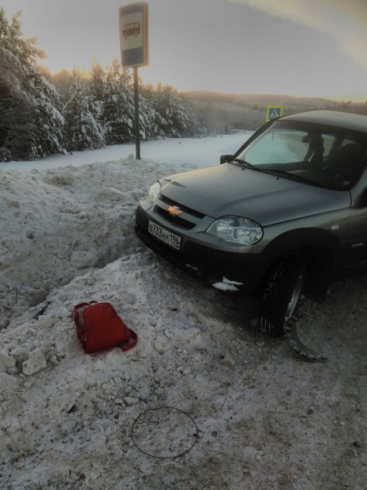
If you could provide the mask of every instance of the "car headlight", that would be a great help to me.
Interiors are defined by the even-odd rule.
[[[225,216],[215,221],[207,230],[207,233],[218,237],[228,242],[249,246],[257,243],[263,238],[263,230],[259,224],[249,219],[235,216]]]
[[[145,199],[153,205],[158,196],[160,191],[161,186],[159,182],[157,182],[151,186],[149,190],[148,194]]]

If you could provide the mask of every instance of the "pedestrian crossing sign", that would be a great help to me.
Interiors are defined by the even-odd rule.
[[[270,120],[278,118],[282,116],[283,114],[283,106],[279,105],[269,105],[268,107],[267,105],[266,116],[266,122],[270,121]]]

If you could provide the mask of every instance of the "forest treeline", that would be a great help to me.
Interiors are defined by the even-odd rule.
[[[36,47],[36,39],[23,39],[18,12],[9,23],[1,7],[0,12],[0,161],[39,159],[56,153],[95,148],[134,141],[135,137],[134,121],[135,117],[133,81],[131,71],[123,68],[116,59],[104,69],[98,62],[92,63],[90,71],[85,73],[75,69],[71,71],[63,70],[53,75],[39,63],[46,56],[44,52]],[[145,84],[139,78],[140,139],[145,140],[163,137],[177,137],[200,136],[213,132],[229,132],[234,129],[256,130],[265,122],[266,105],[279,104],[284,105],[284,115],[318,109],[336,110],[367,115],[367,103],[339,102],[327,99],[278,95],[241,95],[210,92],[192,92],[180,93],[169,85],[157,85]]]
[[[99,63],[93,63],[88,74],[75,69],[71,72],[64,70],[54,75],[39,64],[39,60],[45,57],[45,53],[37,48],[35,39],[24,39],[21,32],[21,26],[18,13],[10,23],[6,18],[4,9],[0,9],[0,161],[37,159],[60,152],[97,148],[108,145],[135,141],[134,119],[135,115],[133,80],[130,70],[123,70],[120,63],[115,59],[105,70]],[[139,78],[139,116],[140,136],[142,140],[164,137],[200,136],[205,130],[198,116],[184,96],[171,86],[159,84],[155,88],[150,84],[144,84]]]
[[[282,105],[284,109],[283,116],[315,110],[330,110],[355,113],[363,115],[367,115],[367,102],[335,101],[330,99],[313,97],[298,97],[286,95],[264,94],[227,94],[215,92],[203,91],[184,92],[185,97],[190,101],[196,109],[201,111],[203,122],[210,127],[220,129],[225,126],[235,129],[255,130],[265,123],[266,113],[266,109],[268,105]]]

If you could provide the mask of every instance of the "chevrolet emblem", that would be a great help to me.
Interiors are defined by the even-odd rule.
[[[175,217],[180,215],[183,212],[176,206],[169,206],[167,209],[167,210],[170,214],[170,215]]]

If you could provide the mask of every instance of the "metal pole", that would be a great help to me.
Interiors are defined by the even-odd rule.
[[[136,154],[136,159],[140,161],[140,142],[139,121],[139,107],[138,86],[138,68],[134,66],[134,87],[135,109],[135,132]]]

